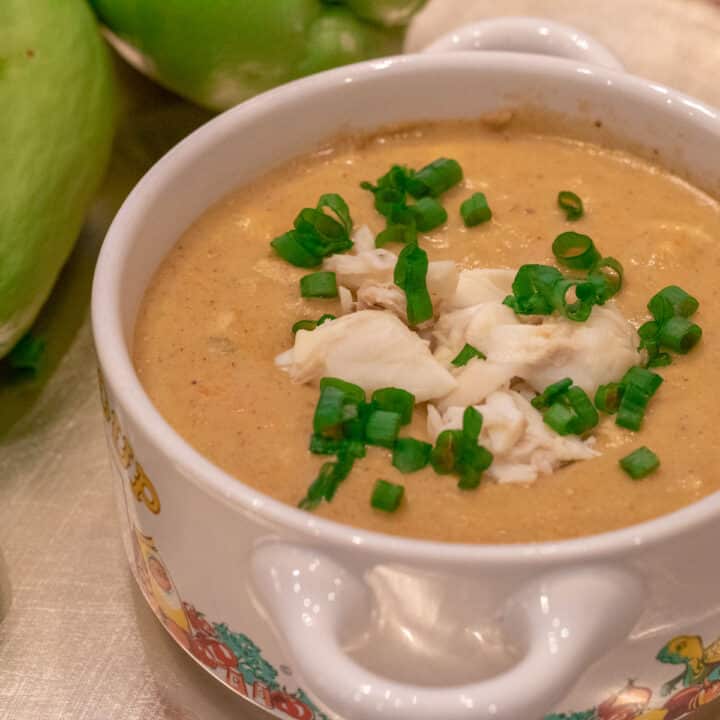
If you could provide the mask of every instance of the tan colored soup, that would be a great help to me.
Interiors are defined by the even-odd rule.
[[[712,199],[673,176],[630,155],[564,139],[518,131],[493,132],[474,125],[447,125],[378,134],[361,142],[346,142],[292,163],[232,193],[201,216],[181,238],[160,267],[146,295],[136,328],[134,359],[141,381],[161,413],[194,447],[241,481],[295,506],[327,457],[310,455],[307,446],[318,388],[294,383],[273,365],[275,356],[292,345],[291,325],[297,320],[339,311],[335,300],[304,300],[299,297],[298,278],[307,271],[291,266],[271,253],[269,240],[288,229],[300,208],[314,206],[322,192],[339,192],[349,203],[356,226],[367,223],[377,233],[385,223],[373,208],[371,194],[359,188],[359,181],[378,178],[394,163],[420,167],[440,156],[455,157],[465,170],[465,182],[441,198],[449,214],[448,225],[420,239],[431,259],[453,259],[466,267],[516,267],[529,262],[552,263],[551,242],[557,233],[570,228],[591,235],[603,254],[618,257],[626,269],[626,281],[617,303],[625,316],[638,324],[647,318],[646,301],[667,284],[679,284],[701,300],[695,320],[706,330],[701,345],[660,372],[667,380],[652,401],[641,433],[630,433],[605,420],[597,432],[601,457],[570,465],[528,487],[484,482],[477,491],[459,491],[452,476],[439,477],[430,468],[405,476],[392,467],[390,451],[371,447],[330,502],[314,511],[321,516],[368,529],[418,538],[487,543],[553,540],[609,531],[670,512],[720,489],[720,449],[716,427],[720,366],[711,360],[720,350],[714,319],[720,317],[720,206]],[[618,468],[618,459],[642,444],[653,448],[662,458],[659,472],[635,483]],[[378,477],[405,484],[406,500],[393,516],[370,508],[371,489]],[[472,190],[484,190],[495,215],[491,223],[467,231],[457,209]],[[555,204],[560,189],[572,189],[584,198],[587,215],[577,223],[567,223]],[[425,438],[425,415],[417,410],[408,434]]]

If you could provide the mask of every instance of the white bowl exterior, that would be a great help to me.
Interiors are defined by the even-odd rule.
[[[657,662],[653,656],[676,634],[700,635],[708,642],[720,635],[718,581],[712,572],[713,550],[720,539],[720,497],[714,496],[672,515],[618,532],[566,542],[511,546],[462,546],[397,539],[340,526],[278,503],[221,472],[184,443],[157,413],[140,387],[129,358],[134,322],[142,295],[160,261],[189,224],[214,202],[233,188],[344,131],[367,130],[398,121],[472,117],[501,108],[532,104],[590,123],[600,118],[606,130],[638,145],[659,149],[663,164],[686,172],[709,191],[720,189],[720,122],[715,111],[668,89],[614,72],[552,59],[499,53],[397,57],[336,70],[271,91],[225,113],[183,141],[149,172],[125,203],[110,230],[98,266],[93,293],[93,325],[106,394],[106,416],[122,512],[127,521],[128,552],[138,580],[159,617],[204,665],[240,692],[270,707],[278,717],[301,717],[314,711],[303,695],[283,693],[275,685],[293,686],[295,677],[302,677],[302,658],[295,665],[276,636],[247,579],[254,548],[275,538],[324,552],[357,577],[379,563],[395,563],[446,585],[446,613],[463,615],[447,597],[472,595],[474,614],[491,619],[508,596],[545,571],[608,563],[634,574],[646,587],[646,606],[629,639],[589,668],[561,705],[565,711],[590,708],[622,687],[630,676],[653,690],[648,707],[661,707],[660,686],[679,670]],[[229,641],[225,630],[205,624],[180,598],[254,641],[274,668],[289,666],[293,674],[273,679],[267,667],[252,685],[253,671],[228,668],[249,646]],[[163,563],[172,579],[159,581],[149,570]]]

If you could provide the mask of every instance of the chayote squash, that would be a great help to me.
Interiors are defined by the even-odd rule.
[[[49,294],[77,238],[87,209],[107,167],[114,127],[114,85],[110,56],[86,0],[0,0],[0,357],[6,354],[29,328]]]

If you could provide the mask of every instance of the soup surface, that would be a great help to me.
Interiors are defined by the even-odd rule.
[[[561,539],[612,530],[668,513],[720,489],[720,445],[714,425],[720,381],[720,364],[711,361],[720,351],[714,320],[720,313],[720,208],[717,202],[665,171],[625,153],[567,139],[507,127],[496,131],[475,123],[389,130],[360,140],[347,140],[291,163],[235,191],[204,213],[184,234],[161,265],[147,291],[136,326],[134,360],[139,377],[161,414],[199,451],[244,482],[291,505],[297,505],[327,457],[310,454],[307,448],[318,391],[317,384],[296,384],[274,364],[275,356],[293,346],[291,327],[296,320],[340,313],[338,299],[302,299],[298,290],[298,279],[309,271],[289,265],[271,251],[269,241],[289,229],[301,207],[314,207],[322,193],[341,193],[351,209],[355,227],[365,224],[378,233],[385,222],[373,207],[373,196],[358,184],[382,176],[394,163],[419,168],[439,157],[457,158],[464,171],[464,181],[441,197],[449,218],[445,225],[419,238],[431,260],[453,259],[462,267],[516,268],[526,263],[555,264],[550,245],[557,234],[570,229],[590,235],[602,253],[618,258],[625,267],[625,282],[615,302],[626,318],[637,326],[648,319],[646,303],[655,292],[670,284],[680,285],[701,301],[693,320],[705,328],[702,342],[687,355],[658,370],[666,380],[652,400],[640,433],[620,429],[605,415],[596,431],[598,457],[568,465],[528,485],[485,482],[475,491],[459,491],[453,476],[438,476],[431,467],[406,475],[391,466],[389,450],[371,446],[330,501],[312,512],[351,525],[410,537],[463,542],[499,543]],[[643,444],[660,455],[661,469],[639,482],[620,471],[618,460]],[[392,515],[373,509],[368,500],[378,477],[405,485],[405,500]],[[484,191],[494,214],[491,222],[466,229],[459,214],[460,203],[475,191]],[[559,190],[572,190],[582,197],[586,212],[579,221],[568,222],[555,204]],[[425,410],[421,404],[404,434],[426,439]]]

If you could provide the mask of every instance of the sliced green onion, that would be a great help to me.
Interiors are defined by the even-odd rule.
[[[652,311],[650,306],[656,298],[660,297],[669,302],[673,309],[672,315],[678,315],[684,317],[689,317],[695,313],[699,307],[699,303],[697,299],[690,295],[681,288],[677,286],[667,286],[656,294],[651,300],[647,307]]]
[[[321,467],[317,477],[310,486],[305,497],[298,503],[301,509],[311,510],[318,506],[323,499],[329,502],[333,499],[339,485],[350,474],[355,458],[351,453],[341,451],[337,461],[324,463]]]
[[[591,269],[602,259],[590,236],[568,231],[557,236],[552,245],[552,251],[559,263],[573,269]]]
[[[428,260],[427,253],[417,245],[413,243],[408,245],[400,252],[394,271],[394,282],[406,293],[408,324],[417,325],[433,317],[433,306],[427,287],[426,281],[428,266]]]
[[[664,367],[670,365],[672,362],[672,357],[669,353],[665,352],[658,352],[649,357],[647,364],[647,368],[656,367]]]
[[[544,391],[533,398],[530,403],[536,408],[540,410],[548,407],[554,403],[567,393],[573,383],[572,379],[568,378],[564,378],[546,387]]]
[[[632,479],[636,480],[641,479],[656,471],[660,464],[659,459],[656,454],[647,447],[643,446],[621,459],[619,463],[621,467]]]
[[[392,216],[394,210],[399,207],[403,208],[406,207],[405,202],[405,192],[395,188],[390,187],[378,189],[375,193],[374,205],[377,211],[382,215],[388,218]]]
[[[315,298],[329,298],[336,297],[338,293],[336,278],[336,273],[327,271],[321,271],[300,277],[300,291],[302,297]]]
[[[316,478],[310,486],[305,497],[300,501],[299,506],[302,509],[311,510],[318,506],[327,495],[334,496],[336,481],[336,462],[326,462],[321,467]]]
[[[417,240],[417,230],[414,224],[412,225],[389,225],[383,230],[377,234],[375,241],[376,247],[382,247],[392,242],[396,242],[406,244],[415,243]]]
[[[485,360],[486,356],[472,345],[466,343],[457,355],[451,362],[451,364],[457,367],[464,367],[472,358],[477,358]]]
[[[441,474],[447,474],[452,473],[455,468],[458,447],[461,443],[463,434],[461,430],[444,430],[438,436],[434,447],[431,453],[430,461],[432,466],[436,473]]]
[[[367,424],[365,430],[365,438],[368,444],[392,448],[396,441],[401,423],[401,417],[399,413],[382,410],[373,410],[368,417]]]
[[[491,452],[484,447],[478,445],[477,441],[465,434],[460,445],[459,452],[456,462],[456,469],[459,475],[458,487],[464,490],[468,490],[477,488],[481,481],[482,473],[489,468],[493,461],[493,456]]]
[[[632,385],[639,389],[649,398],[653,396],[663,382],[663,378],[658,374],[644,368],[635,366],[629,369],[623,377],[621,381],[621,385],[626,388]]]
[[[653,321],[648,321],[641,325],[638,329],[638,334],[641,340],[652,340],[656,339],[659,331],[659,326],[657,322]]]
[[[543,416],[543,421],[560,435],[575,434],[578,421],[578,417],[574,410],[562,402],[558,401],[550,406]]]
[[[293,334],[297,333],[300,330],[305,330],[310,331],[314,330],[317,326],[317,321],[309,320],[301,320],[294,323],[291,329]]]
[[[461,181],[463,177],[462,168],[456,160],[445,158],[439,158],[418,171],[407,180],[407,190],[413,197],[418,198],[429,195],[436,197],[443,193]]]
[[[574,424],[573,432],[578,435],[582,435],[597,425],[599,421],[599,416],[592,402],[585,391],[578,386],[573,386],[567,392],[565,397],[570,407],[574,412],[577,418]]]
[[[666,347],[675,352],[682,354],[688,353],[700,340],[702,336],[702,329],[696,324],[692,323],[684,317],[680,316],[675,316],[664,323],[660,328],[658,338],[660,345]]]
[[[590,298],[583,297],[583,290],[591,289],[591,285],[575,280],[563,279],[556,283],[553,290],[553,304],[556,309],[569,320],[577,322],[585,322],[590,316],[595,298],[594,289],[590,294]],[[574,290],[576,297],[575,301],[568,303],[568,293]]]
[[[409,473],[417,471],[423,468],[429,463],[432,450],[432,444],[411,438],[398,438],[393,449],[392,464],[399,470],[404,473]]]
[[[412,393],[400,388],[389,387],[377,390],[372,394],[372,401],[378,409],[396,413],[400,415],[402,426],[411,422],[415,401],[415,397]]]
[[[8,355],[7,360],[9,367],[15,370],[19,370],[34,374],[38,372],[43,357],[46,349],[46,341],[37,337],[30,332],[26,332],[13,348]]]
[[[270,244],[279,256],[288,262],[296,266],[306,268],[311,268],[319,266],[322,262],[322,255],[316,254],[305,247],[301,241],[301,234],[294,230],[285,233],[272,240]]]
[[[612,382],[598,387],[595,397],[595,406],[600,410],[608,414],[615,414],[618,410],[619,405],[623,394],[623,388],[620,383]]]
[[[414,217],[416,226],[419,231],[424,232],[428,232],[444,224],[447,220],[448,216],[447,212],[434,197],[421,197],[414,205],[408,206]]]
[[[339,219],[348,235],[352,229],[353,223],[350,214],[348,205],[340,195],[333,193],[329,194],[324,194],[320,197],[316,209],[321,210],[325,207],[329,208]]]
[[[356,406],[356,416],[352,418],[345,420],[342,427],[345,438],[351,440],[364,443],[366,438],[366,429],[368,420],[371,414],[376,408],[373,403],[360,402]]]
[[[360,187],[374,193],[383,188],[392,188],[397,189],[405,193],[409,178],[413,176],[414,171],[404,166],[393,165],[389,171],[378,179],[376,186],[367,181],[360,183]]]
[[[341,222],[316,208],[303,208],[294,220],[295,228],[301,236],[313,236],[318,243],[318,248],[325,254],[337,247],[348,248],[348,232]]]
[[[330,377],[323,377],[320,381],[320,388],[321,392],[331,387],[337,389],[343,394],[345,402],[351,402],[357,404],[365,401],[365,392],[362,387],[338,378]]]
[[[622,265],[617,259],[610,257],[604,257],[595,264],[588,276],[588,282],[592,283],[596,288],[597,304],[602,305],[609,299],[619,292],[622,286],[624,275],[624,270]]]
[[[309,320],[301,320],[294,323],[291,329],[294,334],[301,330],[312,331],[327,321],[336,319],[336,316],[329,314],[323,314],[317,321]]]
[[[315,454],[334,455],[340,450],[344,441],[339,438],[328,437],[314,432],[311,436],[309,447],[310,452]]]
[[[638,431],[642,424],[647,406],[650,398],[640,387],[631,384],[624,387],[623,393],[616,418],[616,424],[629,430]]]
[[[514,310],[516,314],[545,315],[551,314],[555,308],[553,300],[554,296],[554,286],[563,279],[562,273],[554,267],[534,264],[520,266],[512,285],[513,295],[507,296],[503,302]]]
[[[473,227],[488,221],[492,218],[492,212],[488,205],[486,197],[483,193],[477,192],[463,202],[460,207],[460,213],[466,227]]]
[[[404,495],[404,486],[392,483],[382,479],[378,479],[375,484],[371,498],[371,505],[372,507],[385,512],[395,512],[398,508]]]
[[[463,416],[463,425],[462,430],[464,435],[475,443],[477,444],[482,427],[483,421],[483,416],[478,410],[471,406],[468,406],[465,410]]]
[[[344,392],[336,387],[328,386],[322,389],[315,410],[313,421],[313,433],[326,435],[330,432],[335,431],[342,423],[344,419],[344,408],[346,401],[346,396]]]
[[[647,306],[656,323],[660,326],[661,325],[675,316],[675,312],[674,307],[670,300],[658,292],[649,302]]]
[[[576,194],[570,191],[560,191],[557,200],[560,208],[565,212],[567,220],[576,220],[582,217],[584,211],[582,199]]]

